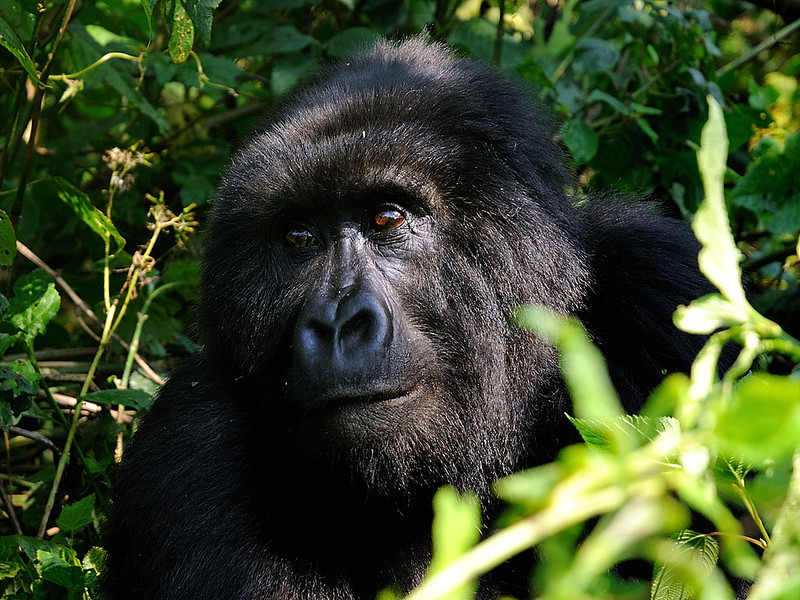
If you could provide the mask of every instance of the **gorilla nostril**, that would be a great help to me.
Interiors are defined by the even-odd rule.
[[[319,340],[321,342],[331,342],[334,337],[334,333],[335,329],[333,324],[328,324],[316,319],[310,319],[305,328],[308,334]]]
[[[345,322],[342,325],[338,333],[338,338],[341,345],[346,345],[354,342],[359,343],[363,343],[368,342],[377,328],[377,319],[373,312],[362,309]]]

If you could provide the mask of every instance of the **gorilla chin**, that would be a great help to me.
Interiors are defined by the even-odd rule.
[[[218,186],[205,247],[201,302],[203,349],[174,372],[128,446],[116,479],[104,544],[109,554],[102,590],[112,600],[209,600],[364,600],[391,584],[407,591],[421,580],[430,558],[431,496],[446,483],[478,494],[488,525],[503,510],[491,492],[496,478],[548,461],[577,435],[564,415],[571,405],[554,349],[514,325],[511,316],[521,304],[536,304],[581,319],[607,359],[609,370],[626,409],[634,413],[667,372],[686,372],[704,340],[675,330],[672,311],[711,290],[697,268],[698,245],[686,226],[637,201],[603,197],[574,200],[565,191],[577,187],[561,148],[553,141],[555,128],[520,87],[484,64],[454,57],[444,46],[413,39],[400,44],[384,43],[327,71],[286,100],[240,147]],[[498,569],[480,580],[479,599],[526,595],[531,564]]]

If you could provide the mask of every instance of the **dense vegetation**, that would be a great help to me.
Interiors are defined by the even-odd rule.
[[[559,345],[575,400],[574,422],[588,444],[567,449],[556,463],[501,481],[497,492],[512,505],[498,535],[474,547],[475,503],[444,489],[437,498],[433,576],[414,597],[469,597],[470,578],[531,545],[547,558],[534,575],[536,592],[543,598],[730,598],[730,589],[717,564],[743,579],[756,580],[750,598],[800,598],[800,242],[800,59],[797,14],[780,14],[745,3],[612,0],[533,2],[334,0],[109,0],[102,2],[0,0],[0,357],[0,427],[5,435],[0,482],[0,587],[8,598],[89,598],[104,558],[99,539],[110,475],[126,439],[174,360],[195,349],[192,311],[203,222],[216,178],[234,144],[269,106],[327,60],[345,56],[379,36],[424,32],[523,78],[562,123],[561,140],[572,151],[583,186],[646,194],[691,223],[705,248],[701,266],[721,292],[679,312],[675,323],[688,330],[714,334],[690,377],[669,376],[638,417],[622,415],[597,353],[576,325],[521,309],[518,320]],[[633,557],[656,564],[652,588],[625,582],[608,569]],[[730,338],[742,344],[741,358],[720,381],[713,368],[720,346]],[[687,506],[713,523],[713,536],[689,531]],[[747,300],[739,284],[740,259],[749,285]]]

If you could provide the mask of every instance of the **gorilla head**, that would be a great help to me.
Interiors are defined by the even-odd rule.
[[[604,351],[626,406],[633,411],[665,371],[686,369],[698,345],[671,328],[671,311],[704,289],[696,267],[696,245],[683,227],[642,207],[609,199],[576,203],[565,194],[572,180],[550,126],[520,89],[480,63],[454,58],[445,48],[413,40],[400,45],[384,43],[333,70],[292,97],[241,146],[219,187],[207,241],[201,306],[206,337],[204,351],[173,376],[128,448],[118,480],[107,541],[111,561],[106,585],[113,598],[371,598],[380,587],[396,582],[406,589],[418,580],[427,562],[431,496],[444,483],[477,492],[490,519],[496,512],[490,485],[498,477],[547,460],[573,436],[563,414],[569,406],[554,350],[512,324],[513,311],[531,302],[582,318]],[[499,577],[481,588],[482,595],[518,590]]]

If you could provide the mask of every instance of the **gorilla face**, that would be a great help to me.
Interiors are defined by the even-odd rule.
[[[515,468],[530,453],[531,413],[543,411],[535,403],[560,403],[546,384],[559,379],[552,351],[533,342],[508,323],[514,308],[525,302],[543,303],[566,313],[579,310],[587,279],[577,226],[560,186],[564,176],[557,148],[548,140],[549,128],[520,132],[517,124],[544,122],[519,96],[518,90],[472,62],[454,62],[444,49],[412,41],[399,49],[384,45],[305,90],[244,145],[222,182],[208,239],[204,302],[209,351],[241,385],[258,385],[261,406],[287,450],[313,463],[346,468],[375,490],[394,493],[449,483],[488,490],[487,482]],[[519,108],[514,121],[488,117],[507,102]],[[543,384],[531,387],[530,372]]]
[[[569,179],[549,121],[537,114],[526,94],[483,65],[454,58],[442,47],[414,40],[395,46],[384,43],[332,71],[294,96],[244,143],[221,181],[207,237],[201,305],[205,348],[173,374],[126,451],[114,489],[113,510],[104,540],[110,556],[104,586],[113,600],[192,600],[212,598],[304,600],[352,600],[371,597],[393,582],[408,591],[422,578],[430,558],[431,499],[438,486],[449,484],[478,493],[488,524],[500,511],[490,489],[495,478],[548,460],[576,434],[563,415],[569,402],[554,350],[512,324],[511,317],[519,304],[534,303],[581,318],[603,351],[625,407],[633,412],[666,372],[687,370],[702,341],[676,331],[670,318],[676,307],[709,291],[696,266],[697,245],[687,228],[644,207],[604,197],[573,204],[565,194]],[[526,595],[529,568],[512,565],[481,580],[480,599]]]

